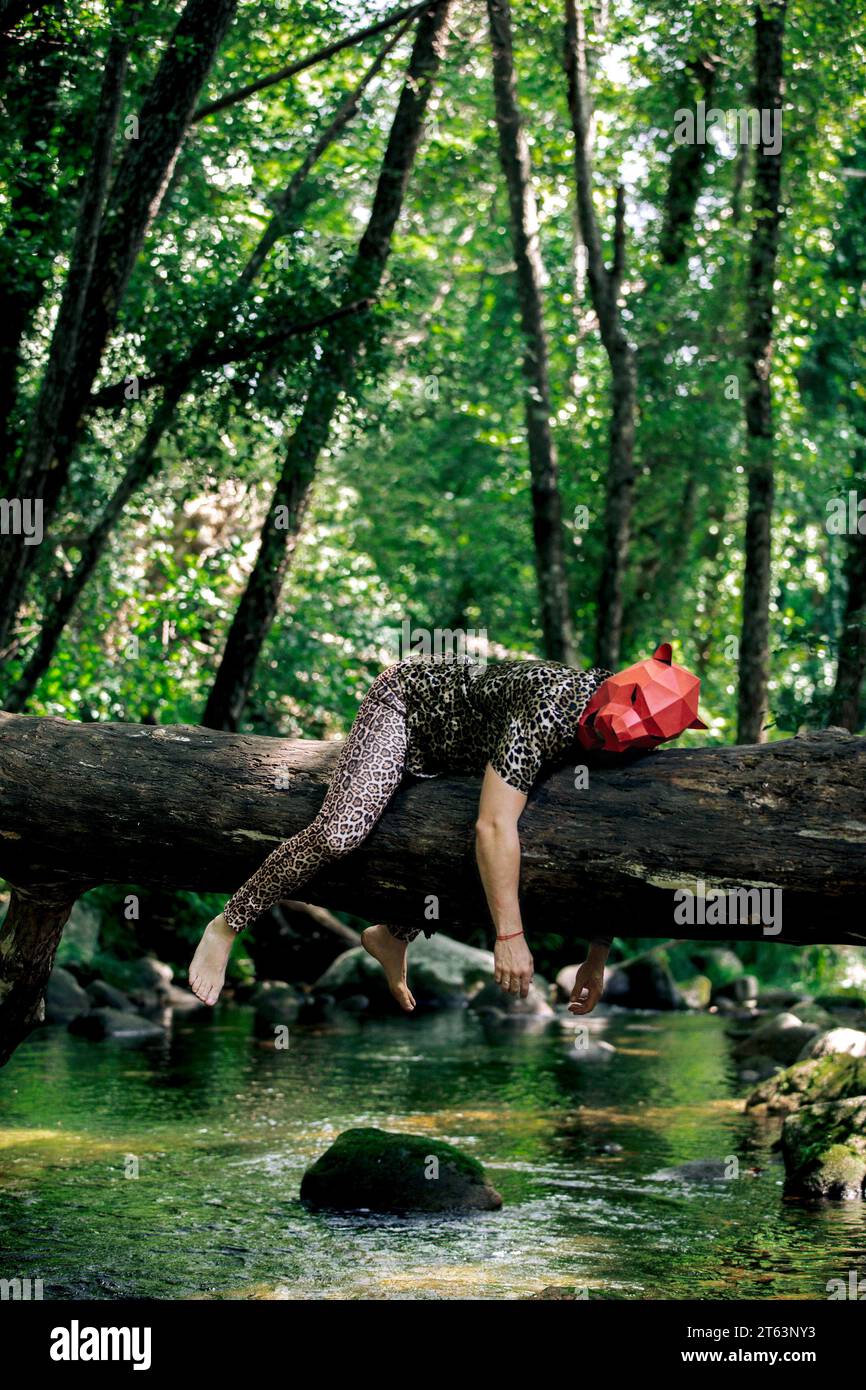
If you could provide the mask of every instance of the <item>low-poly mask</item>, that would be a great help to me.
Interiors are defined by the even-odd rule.
[[[652,748],[677,737],[687,729],[707,729],[698,716],[700,680],[686,669],[672,663],[670,643],[661,643],[651,657],[607,678],[594,693],[580,717],[577,736],[582,747],[620,753]]]

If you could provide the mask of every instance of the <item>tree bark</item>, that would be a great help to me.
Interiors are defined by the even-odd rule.
[[[31,479],[40,474],[49,460],[76,351],[84,306],[94,266],[97,245],[111,170],[113,147],[122,101],[129,49],[128,40],[116,33],[109,44],[97,113],[95,118],[90,166],[85,176],[67,277],[50,346],[48,359],[23,453],[20,491],[25,492]]]
[[[509,0],[487,0],[493,59],[493,83],[501,165],[508,190],[511,228],[524,349],[525,407],[532,490],[534,552],[545,654],[548,658],[572,664],[575,658],[573,629],[565,561],[557,456],[551,428],[552,409],[549,374],[549,356],[542,301],[543,268],[539,240],[536,203],[532,186],[531,163],[519,105],[514,64]]]
[[[38,265],[33,265],[34,253],[21,257],[14,236],[0,237],[0,300],[3,306],[3,322],[0,337],[0,491],[10,495],[17,466],[15,460],[19,438],[16,419],[18,376],[22,344],[45,291],[45,278]],[[60,83],[64,72],[64,55],[52,51],[37,65],[31,77],[31,114],[21,140],[17,177],[7,192],[7,230],[22,225],[37,235],[31,237],[33,247],[39,247],[55,194],[49,141],[56,122]]]
[[[835,729],[761,746],[666,750],[627,762],[591,767],[588,788],[576,792],[572,767],[551,771],[537,782],[521,820],[521,899],[528,935],[551,926],[584,937],[589,923],[616,919],[620,935],[698,939],[764,938],[759,925],[677,926],[673,918],[675,888],[760,886],[783,891],[783,939],[865,944],[861,899],[866,885],[866,741]],[[341,745],[220,733],[195,727],[73,723],[69,720],[0,714],[0,873],[21,891],[49,881],[61,907],[45,906],[45,928],[37,932],[34,917],[21,940],[6,926],[0,934],[0,992],[25,979],[45,980],[62,910],[85,887],[105,882],[197,891],[233,891],[277,844],[310,822],[319,809]],[[473,853],[480,779],[450,775],[431,781],[406,779],[366,843],[303,886],[303,899],[379,921],[424,925],[431,893],[438,901],[438,928],[459,935],[488,925],[488,916]],[[7,1049],[20,1039],[15,1030],[36,1009],[32,1000],[11,1010],[13,1026],[0,1021]]]
[[[618,303],[625,255],[624,190],[619,186],[616,197],[613,266],[606,267],[593,200],[592,158],[589,132],[591,112],[586,69],[586,47],[582,0],[566,0],[565,62],[574,145],[575,177],[579,222],[586,252],[587,281],[611,373],[611,414],[604,526],[604,557],[598,593],[595,652],[595,664],[614,669],[620,664],[624,593],[634,495],[635,472],[633,463],[637,390],[635,351],[624,329]]]
[[[677,145],[672,153],[664,206],[663,219],[659,240],[659,253],[662,263],[669,267],[679,266],[685,257],[689,234],[694,218],[695,209],[702,185],[707,145],[696,142]],[[710,107],[715,79],[715,70],[712,60],[703,56],[688,65],[688,71],[700,91],[700,98]],[[691,101],[695,84],[690,84],[686,90],[686,100]]]
[[[747,466],[748,488],[738,694],[738,741],[756,743],[764,737],[770,662],[770,603],[774,479],[771,375],[775,274],[782,215],[781,206],[782,153],[771,153],[759,144],[755,158],[753,223],[746,307],[745,347],[747,376],[744,401],[747,436]],[[781,112],[783,84],[783,48],[786,0],[772,0],[764,5],[760,0],[755,9],[754,29],[756,74],[754,104],[759,111]]]
[[[140,110],[138,139],[130,140],[114,181],[94,255],[94,268],[80,320],[76,351],[53,436],[44,440],[41,456],[18,480],[20,494],[42,502],[44,530],[49,526],[82,426],[88,399],[109,335],[113,331],[129,278],[149,227],[158,210],[190,124],[195,103],[236,9],[237,0],[188,0]],[[4,643],[18,607],[35,548],[13,536],[0,552],[0,647]]]
[[[864,674],[866,676],[866,532],[857,531],[848,538],[845,567],[846,599],[838,650],[836,679],[830,706],[830,723],[857,732],[861,723],[860,713],[863,699]],[[866,474],[861,492],[866,496]],[[860,517],[861,524],[866,526],[866,519]]]
[[[282,586],[293,555],[321,451],[326,446],[337,405],[351,383],[367,331],[363,316],[349,318],[328,332],[310,384],[301,418],[293,433],[269,513],[262,528],[258,555],[231,625],[223,655],[201,722],[207,727],[230,730],[238,727],[263,642],[276,614]],[[407,74],[393,121],[369,219],[346,283],[345,302],[376,296],[385,271],[394,230],[423,130],[424,116],[446,44],[450,0],[426,9],[419,21]]]

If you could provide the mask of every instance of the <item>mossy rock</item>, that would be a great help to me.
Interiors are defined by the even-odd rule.
[[[714,989],[728,984],[745,973],[744,966],[733,950],[723,947],[710,947],[692,952],[692,958],[700,973],[708,977]]]
[[[713,987],[709,977],[702,975],[697,975],[689,979],[677,981],[677,988],[690,1009],[702,1010],[708,1008],[711,1002]]]
[[[747,1108],[764,1110],[769,1113],[791,1113],[804,1106],[866,1096],[866,1058],[839,1053],[835,1053],[796,1063],[761,1083],[747,1098]]]
[[[343,1132],[325,1153],[304,1173],[300,1190],[300,1200],[317,1209],[393,1213],[498,1210],[503,1199],[488,1182],[481,1164],[446,1142],[422,1136],[393,1133],[373,1128],[356,1128]]]
[[[786,1171],[785,1192],[789,1195],[847,1200],[862,1198],[866,1187],[866,1095],[841,1101],[805,1106],[785,1119],[780,1144]]]

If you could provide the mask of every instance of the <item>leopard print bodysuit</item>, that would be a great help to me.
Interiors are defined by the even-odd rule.
[[[339,759],[320,812],[309,826],[277,847],[226,904],[224,918],[237,933],[278,900],[296,898],[299,888],[324,866],[360,845],[380,818],[403,776],[430,777],[449,772],[482,773],[488,762],[509,785],[527,795],[544,764],[564,757],[575,747],[577,721],[594,691],[611,673],[598,667],[584,672],[556,662],[510,660],[486,666],[469,658],[409,658],[385,670],[376,678],[361,705]],[[395,938],[411,941],[420,929],[388,925]],[[609,945],[611,937],[597,936],[591,939]]]

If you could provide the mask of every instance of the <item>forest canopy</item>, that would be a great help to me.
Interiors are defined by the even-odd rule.
[[[0,412],[4,438],[4,532],[13,531],[15,499],[45,498],[45,544],[3,544],[2,687],[5,708],[91,720],[190,722],[314,737],[345,730],[370,679],[396,655],[405,629],[486,631],[490,653],[627,664],[666,639],[703,681],[702,710],[717,740],[774,738],[834,721],[861,728],[866,568],[866,408],[862,381],[866,205],[866,105],[860,4],[782,3],[503,3],[198,3],[6,5],[3,9],[2,281],[7,342],[0,357]]]

